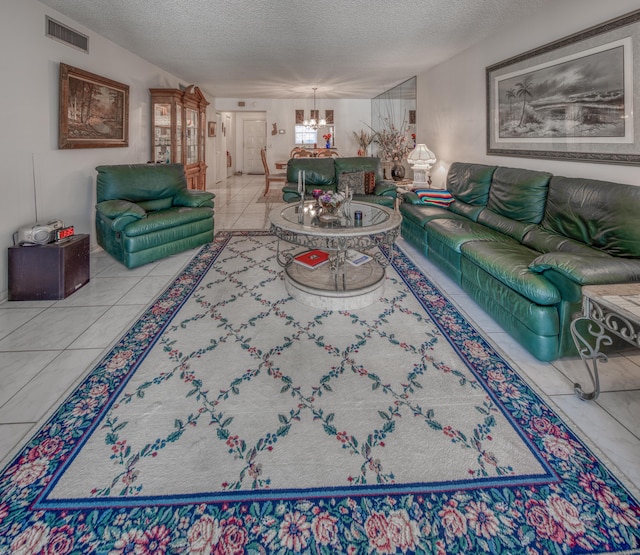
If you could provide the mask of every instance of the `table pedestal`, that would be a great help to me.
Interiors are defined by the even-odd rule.
[[[288,264],[285,269],[285,284],[287,291],[293,298],[302,303],[317,308],[332,310],[348,310],[365,307],[377,301],[382,293],[385,281],[385,269],[373,258],[368,262],[358,267],[336,268],[329,263],[312,270],[295,263]]]

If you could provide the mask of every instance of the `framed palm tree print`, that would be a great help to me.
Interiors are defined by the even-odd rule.
[[[486,68],[487,88],[487,153],[491,155],[549,158],[568,160],[629,164],[640,164],[640,118],[634,116],[634,105],[640,106],[640,10],[631,13]]]

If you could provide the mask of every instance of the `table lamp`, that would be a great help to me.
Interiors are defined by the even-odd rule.
[[[435,154],[427,148],[426,144],[417,144],[413,151],[408,156],[407,161],[413,167],[414,177],[413,188],[431,186],[431,177],[429,174],[430,169],[436,161]]]

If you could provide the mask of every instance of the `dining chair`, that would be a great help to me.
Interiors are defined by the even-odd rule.
[[[320,150],[316,153],[316,157],[322,158],[323,157],[338,157],[338,152],[327,149],[322,149],[324,150]]]
[[[266,156],[266,149],[262,148],[261,151],[261,157],[264,169],[265,175],[265,186],[264,197],[268,193],[271,182],[280,182],[284,184],[286,183],[287,179],[286,173],[282,173],[270,174],[269,168]]]

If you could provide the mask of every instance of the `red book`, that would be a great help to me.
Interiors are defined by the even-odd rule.
[[[329,254],[323,250],[314,249],[300,254],[294,257],[294,261],[299,264],[308,268],[314,269],[324,264],[329,261]]]

